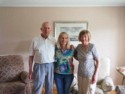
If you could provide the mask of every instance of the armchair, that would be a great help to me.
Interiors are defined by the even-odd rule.
[[[95,94],[107,94],[111,91],[114,90],[115,87],[112,79],[110,76],[110,59],[108,58],[101,58],[100,62],[100,66],[99,70],[98,75],[97,85]]]
[[[95,94],[107,94],[111,91],[114,90],[115,87],[112,79],[110,76],[110,59],[108,58],[102,58],[100,61],[100,66],[98,74],[97,86],[95,92]],[[76,75],[75,73],[73,82],[71,86],[71,90],[72,94],[79,94],[78,89],[77,74]]]
[[[24,70],[24,66],[23,59],[21,55],[9,55],[5,56],[0,56],[0,94],[29,94],[31,93],[30,86],[30,81],[28,77],[28,73],[25,71]]]

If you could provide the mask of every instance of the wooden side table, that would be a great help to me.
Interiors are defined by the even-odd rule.
[[[116,69],[118,73],[119,73],[123,76],[122,81],[122,85],[123,85],[125,78],[125,67],[117,67]]]

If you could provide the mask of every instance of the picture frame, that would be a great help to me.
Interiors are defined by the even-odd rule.
[[[80,22],[79,21],[75,22],[77,21],[70,22],[66,21],[64,22],[54,22],[54,36],[56,39],[57,40],[60,33],[63,32],[67,32],[69,36],[71,42],[72,41],[78,41],[78,36],[80,31],[84,29],[86,29],[84,30],[88,29],[88,22],[84,21]]]

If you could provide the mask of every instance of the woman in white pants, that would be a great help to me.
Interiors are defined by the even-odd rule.
[[[79,34],[79,42],[80,40],[81,44],[79,44],[76,48],[74,52],[74,57],[79,61],[78,70],[78,82],[79,94],[94,94],[96,86],[97,74],[99,66],[99,56],[96,49],[95,45],[91,43],[89,43],[90,39],[90,32],[87,30],[82,30]]]

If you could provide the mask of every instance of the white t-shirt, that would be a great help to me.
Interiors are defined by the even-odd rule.
[[[56,40],[52,37],[49,36],[47,39],[43,38],[41,35],[38,37],[34,38],[31,45],[29,54],[31,55],[29,56],[34,56],[34,62],[37,63],[41,64],[44,63],[51,63],[55,61],[55,46]]]

